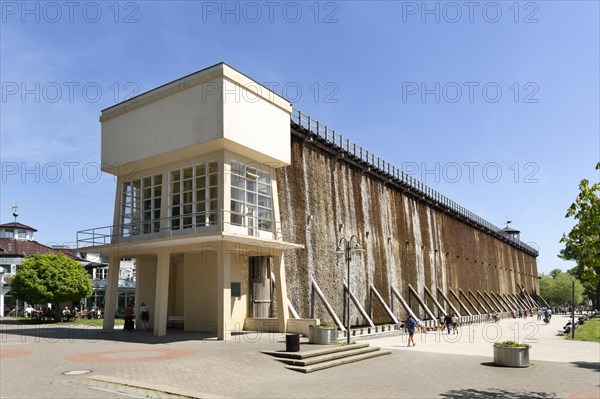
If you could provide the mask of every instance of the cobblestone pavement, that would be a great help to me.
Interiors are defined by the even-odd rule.
[[[391,355],[308,374],[304,374],[284,369],[283,364],[259,352],[263,350],[285,350],[285,338],[280,334],[253,333],[234,335],[232,341],[225,343],[202,334],[169,329],[167,337],[155,337],[149,332],[125,332],[119,329],[113,334],[102,334],[99,329],[73,325],[66,327],[47,325],[19,325],[9,319],[0,320],[0,398],[122,398],[126,397],[157,398],[191,397],[196,398],[439,398],[600,398],[600,343],[572,342],[556,336],[556,331],[568,320],[563,316],[555,316],[548,326],[532,318],[511,320],[461,327],[461,334],[417,333],[415,347],[406,348],[406,336],[402,334],[362,340],[376,346],[392,349]],[[532,366],[526,369],[501,368],[492,365],[492,341],[514,339],[532,343],[531,356]],[[302,350],[314,349],[313,345],[303,344]]]

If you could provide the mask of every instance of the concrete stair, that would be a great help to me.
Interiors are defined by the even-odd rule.
[[[374,347],[367,344],[353,344],[349,345],[331,346],[321,347],[318,349],[295,352],[264,351],[263,353],[273,356],[278,360],[285,364],[288,369],[304,373],[308,373],[329,368],[373,358],[385,355],[392,354],[390,350],[382,350],[378,347]]]

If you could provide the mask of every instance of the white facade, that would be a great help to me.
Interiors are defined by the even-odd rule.
[[[131,174],[134,170],[125,166],[131,163],[136,163],[136,170],[145,169],[147,165],[163,164],[175,159],[180,159],[224,149],[229,149],[262,163],[280,167],[290,164],[290,144],[289,125],[291,105],[284,99],[225,64],[221,63],[163,86],[102,111],[102,160],[103,170],[116,175]]]
[[[283,250],[303,246],[285,242],[281,236],[275,169],[291,163],[290,124],[291,105],[284,99],[225,64],[221,63],[160,87],[103,111],[100,120],[102,124],[102,170],[118,176],[113,225],[109,233],[103,234],[93,229],[79,233],[85,244],[95,248],[88,250],[110,254],[104,330],[112,331],[117,284],[116,271],[122,257],[136,258],[136,303],[145,302],[149,307],[155,335],[165,335],[167,322],[171,317],[183,320],[185,329],[193,331],[215,331],[219,339],[228,339],[232,331],[243,328],[252,311],[251,296],[270,294],[270,282],[265,290],[249,279],[249,271],[259,263],[269,282],[275,276],[277,304],[287,304]],[[288,315],[287,305],[278,306],[278,323],[280,331],[285,331]]]

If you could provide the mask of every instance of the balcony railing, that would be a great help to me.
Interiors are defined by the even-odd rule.
[[[310,139],[315,139],[335,148],[349,158],[366,165],[377,173],[389,179],[394,183],[422,197],[426,198],[441,207],[473,223],[483,230],[508,240],[514,245],[525,251],[537,256],[539,252],[534,248],[519,240],[515,240],[501,229],[426,185],[372,153],[316,120],[294,108],[290,120],[311,135]]]
[[[290,121],[300,127],[300,132],[329,146],[342,153],[348,158],[365,165],[375,172],[398,186],[432,202],[436,205],[474,224],[482,230],[492,234],[537,257],[539,251],[519,240],[515,240],[498,227],[453,201],[389,163],[316,120],[298,110],[293,109]],[[249,215],[242,216],[256,221],[256,225],[246,223],[242,226],[231,224],[231,211],[221,210],[218,220],[214,222],[193,223],[197,217],[204,216],[197,214],[183,215],[172,217],[83,230],[77,233],[77,247],[83,247],[107,245],[113,243],[135,241],[146,239],[186,235],[229,230],[240,231],[240,227],[248,229],[248,236],[259,237],[262,230],[272,233],[274,239],[283,240],[280,222]],[[190,218],[190,223],[182,223],[175,229],[172,221],[177,220],[183,222],[185,218]],[[260,227],[270,226],[270,230],[264,230]]]
[[[217,218],[207,218],[205,214],[189,214],[145,221],[138,221],[130,223],[107,226],[77,231],[77,248],[103,246],[118,243],[125,243],[158,238],[183,237],[193,235],[214,233],[216,235],[225,232],[245,236],[271,239],[281,241],[283,240],[280,222],[273,219],[260,218],[250,214],[233,213],[227,210],[221,210]],[[231,223],[231,215],[235,215],[242,219],[242,223]]]

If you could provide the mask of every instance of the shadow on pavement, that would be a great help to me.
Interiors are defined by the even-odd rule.
[[[494,388],[487,390],[472,389],[452,390],[448,391],[439,395],[443,398],[462,398],[485,399],[535,399],[556,398],[556,394],[552,393],[538,392],[533,392],[522,390],[513,390],[495,389]]]
[[[600,372],[600,363],[594,362],[590,362],[579,361],[575,362],[571,362],[571,363],[579,368],[594,370],[598,372]]]
[[[486,362],[480,363],[482,366],[498,368],[504,368],[506,367],[496,365],[493,361],[491,362]]]
[[[124,342],[157,344],[183,341],[216,339],[215,335],[211,333],[173,332],[168,331],[166,336],[159,337],[153,335],[151,331],[135,331],[131,332],[117,329],[110,333],[104,333],[101,329],[82,326],[54,326],[50,325],[28,326],[10,326],[2,325],[0,331],[0,335],[2,335],[2,342],[6,342],[7,335],[19,337],[21,342],[33,341],[37,342],[41,341],[52,342],[60,340],[96,342],[97,341],[107,341]]]
[[[202,332],[186,331],[176,328],[168,328],[165,336],[154,336],[152,330],[146,331],[136,330],[127,332],[120,327],[115,327],[114,332],[104,333],[101,328],[94,326],[88,326],[76,324],[62,324],[58,325],[53,323],[43,324],[20,323],[13,320],[1,320],[0,325],[0,341],[7,342],[8,336],[17,337],[23,343],[31,340],[37,342],[43,341],[48,342],[54,342],[60,340],[96,342],[97,341],[108,341],[138,343],[157,344],[190,341],[224,342],[217,340],[217,332]],[[257,342],[266,337],[269,343],[286,342],[280,333],[235,331],[231,332],[233,342]]]

